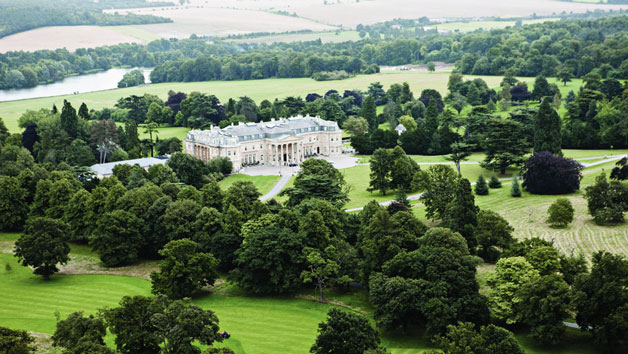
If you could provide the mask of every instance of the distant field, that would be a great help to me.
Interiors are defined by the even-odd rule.
[[[152,84],[139,87],[126,88],[71,95],[4,102],[0,102],[0,115],[11,132],[18,132],[17,120],[22,113],[29,109],[50,108],[54,103],[60,108],[65,98],[77,108],[84,101],[90,109],[100,109],[106,107],[113,107],[119,98],[131,95],[155,94],[165,99],[169,90],[188,92],[197,91],[205,92],[217,95],[222,102],[226,102],[230,98],[235,98],[246,95],[254,99],[257,103],[264,99],[283,98],[289,96],[304,96],[312,92],[322,94],[331,89],[342,91],[348,89],[357,89],[366,90],[370,83],[378,81],[382,83],[385,89],[391,84],[396,83],[408,82],[415,95],[420,94],[421,90],[428,88],[436,89],[446,95],[449,72],[443,71],[431,73],[423,71],[384,71],[378,74],[368,75],[360,75],[349,79],[338,81],[316,81],[309,78],[252,80],[244,81],[218,81]],[[503,77],[495,76],[481,76],[491,88],[498,86]],[[529,78],[524,80],[532,82],[534,78]],[[478,77],[468,75],[467,79]]]
[[[55,26],[35,29],[0,38],[0,52],[17,51],[32,51],[44,49],[50,49],[65,48],[71,51],[81,48],[92,48],[100,46],[122,43],[141,42],[158,38],[157,36],[148,36],[143,31],[126,26],[112,27],[90,26]]]
[[[323,43],[332,42],[357,41],[361,39],[357,31],[328,31],[324,32],[301,33],[297,34],[281,34],[239,39],[233,41],[237,43],[262,43],[285,42],[311,41],[320,39]]]
[[[467,22],[449,22],[428,27],[430,28],[437,28],[440,30],[444,30],[466,32],[473,31],[479,29],[487,30],[496,29],[500,29],[515,26],[516,21],[469,21]],[[524,20],[522,22],[523,25],[533,24],[561,20],[558,18],[544,18],[546,19]]]
[[[366,1],[328,0],[327,5],[321,6],[322,1],[300,0],[192,0],[193,4],[207,4],[207,6],[219,6],[256,9],[273,9],[286,11],[307,18],[331,24],[340,25],[353,29],[357,24],[369,24],[399,18],[414,19],[424,16],[431,18],[450,18],[507,17],[528,16],[534,13],[541,15],[550,15],[554,13],[568,12],[580,13],[600,8],[617,10],[621,8],[626,9],[628,5],[614,5],[590,3],[575,3],[552,0],[511,0],[507,1],[481,0],[473,1],[471,7],[468,0],[443,0],[436,2],[428,0],[376,0]]]
[[[318,31],[332,30],[336,27],[326,25],[302,18],[278,15],[263,11],[245,10],[226,8],[225,4],[213,5],[197,4],[183,6],[121,10],[115,10],[121,13],[132,12],[138,14],[147,14],[165,17],[172,19],[174,23],[154,24],[136,26],[165,38],[188,38],[191,34],[214,36],[221,36],[231,34],[242,34],[256,32],[283,32],[307,29]]]

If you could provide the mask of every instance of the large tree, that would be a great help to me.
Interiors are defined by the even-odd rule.
[[[386,149],[380,148],[373,152],[373,154],[370,159],[370,180],[368,189],[369,193],[378,189],[384,196],[391,187],[391,170],[390,168],[392,163],[390,154]]]
[[[57,264],[66,264],[69,260],[70,247],[64,242],[67,236],[67,225],[61,221],[48,218],[37,217],[32,218],[27,221],[24,234],[16,241],[14,253],[23,266],[29,266],[34,268],[34,274],[41,275],[47,280],[51,277],[50,276],[58,271]]]
[[[380,342],[379,336],[376,330],[372,328],[368,320],[362,316],[344,311],[333,307],[327,314],[327,321],[319,323],[318,335],[314,344],[310,349],[310,353],[319,354],[362,354],[371,349],[376,349]]]
[[[489,277],[488,282],[491,290],[488,296],[489,305],[491,309],[491,315],[498,320],[503,321],[509,324],[513,324],[521,321],[521,317],[515,309],[515,304],[520,301],[520,291],[532,281],[539,277],[539,272],[523,257],[512,257],[508,258],[503,258],[498,261],[495,268],[495,273]]]
[[[368,95],[364,101],[359,115],[363,118],[368,122],[368,131],[372,133],[374,131],[378,128],[377,120],[376,105],[375,99],[372,95]]]
[[[283,191],[282,195],[289,195],[289,205],[293,206],[297,205],[305,199],[314,198],[326,200],[339,207],[348,201],[346,183],[342,174],[327,161],[320,159],[310,159],[305,161],[301,164],[301,168],[294,181],[294,186]]]
[[[506,169],[512,165],[520,166],[525,162],[525,155],[529,149],[528,143],[524,137],[522,124],[510,119],[492,118],[487,121],[486,126],[486,132],[483,146],[486,151],[486,158],[480,163],[483,168],[499,171],[502,175],[506,173]]]
[[[151,273],[152,285],[152,292],[158,294],[163,294],[172,299],[179,299],[185,297],[189,297],[199,291],[202,287],[213,284],[218,277],[217,269],[218,261],[211,254],[201,252],[197,243],[187,239],[170,241],[159,253],[164,259],[160,262],[159,267],[160,271]]]
[[[548,99],[543,99],[534,122],[534,152],[548,151],[556,155],[562,155],[561,146],[561,127],[562,123],[558,114],[551,105],[550,100]]]
[[[78,133],[78,117],[76,111],[72,106],[71,103],[64,99],[64,102],[60,119],[62,129],[67,133],[70,138],[76,138]]]
[[[577,278],[574,287],[574,305],[577,313],[576,320],[581,328],[592,333],[593,341],[609,352],[618,353],[626,352],[628,348],[628,306],[628,261],[621,256],[602,251],[595,254],[592,259],[593,265],[590,274],[586,274]]]
[[[420,246],[416,251],[399,253],[382,267],[383,272],[372,275],[369,284],[369,297],[375,306],[375,319],[380,327],[391,329],[400,327],[406,329],[411,325],[423,325],[430,335],[442,333],[448,324],[454,324],[460,321],[472,321],[476,323],[487,323],[489,314],[484,297],[478,293],[479,287],[475,278],[477,259],[470,255],[464,238],[448,229],[442,228],[432,228],[420,239]]]
[[[144,245],[140,232],[143,226],[141,219],[128,211],[124,210],[116,210],[102,215],[98,222],[90,243],[94,251],[98,253],[102,262],[109,267],[113,267],[131,264],[138,260],[140,248]]]
[[[64,353],[71,354],[91,353],[92,354],[114,354],[114,351],[106,347],[103,339],[107,333],[107,331],[103,320],[93,315],[84,316],[82,312],[73,312],[66,319],[57,322],[55,333],[51,338],[54,346],[66,348]],[[83,349],[89,348],[88,352]]]
[[[26,203],[27,191],[21,187],[18,178],[6,176],[0,176],[0,230],[16,230],[22,226],[26,218],[28,211],[28,207]]]
[[[418,189],[424,189],[427,191],[420,197],[426,207],[426,217],[433,219],[438,219],[443,217],[449,204],[455,195],[456,183],[458,176],[451,167],[444,165],[435,165],[429,167],[421,179],[425,181],[417,181],[418,185]]]
[[[475,202],[470,183],[465,177],[458,179],[453,199],[449,203],[443,216],[443,225],[450,228],[451,230],[459,233],[466,239],[469,250],[474,253],[477,246],[477,240],[474,231],[477,224],[477,216],[479,209],[475,204]]]
[[[448,325],[447,332],[444,336],[438,336],[435,341],[445,354],[466,354],[471,353],[494,354],[525,354],[524,350],[518,343],[513,333],[505,329],[492,324],[480,327],[479,331],[475,329],[475,325],[470,322],[462,322],[455,325]]]
[[[529,192],[535,194],[565,194],[572,193],[579,189],[580,185],[580,180],[582,176],[580,171],[583,167],[581,164],[574,160],[556,156],[546,150],[541,152],[536,152],[530,157],[522,168],[524,181],[522,185]]]
[[[532,327],[532,337],[544,344],[558,344],[563,336],[565,329],[563,322],[569,315],[571,296],[571,292],[569,287],[565,281],[558,274],[543,276],[535,279],[523,287],[517,295],[520,300],[514,307],[521,317],[522,321]]]
[[[303,235],[288,229],[271,226],[247,235],[246,240],[237,252],[236,268],[231,274],[235,280],[245,291],[256,294],[272,294],[293,292],[297,290],[301,282],[300,275],[305,267],[305,260],[302,251],[305,240]]]

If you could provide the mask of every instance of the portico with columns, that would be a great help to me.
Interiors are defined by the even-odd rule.
[[[342,146],[341,131],[336,122],[326,121],[318,117],[303,117],[299,116],[267,122],[253,123],[242,123],[221,129],[213,127],[209,130],[191,130],[185,138],[185,151],[206,162],[213,158],[220,157],[227,157],[231,159],[235,171],[247,166],[262,165],[283,166],[293,164],[299,164],[309,157],[318,156],[332,156],[341,154]]]

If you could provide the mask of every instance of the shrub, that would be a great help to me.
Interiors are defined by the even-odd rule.
[[[529,193],[548,195],[567,194],[572,193],[579,189],[581,176],[580,170],[584,167],[574,160],[556,156],[549,152],[546,151],[542,152],[535,152],[529,159],[523,168],[523,186]]]
[[[501,181],[496,177],[498,176],[493,175],[489,181],[489,187],[495,189],[503,187]]]
[[[489,193],[489,189],[485,179],[484,179],[483,175],[480,175],[476,183],[475,188],[475,193],[478,195],[488,195]]]
[[[341,71],[323,71],[315,73],[312,76],[313,79],[317,81],[324,81],[341,80],[353,77],[354,75],[350,74],[343,70],[339,70]]]
[[[522,194],[519,182],[517,176],[514,176],[513,179],[511,189],[511,196],[514,197],[520,197],[523,195]]]
[[[573,220],[574,214],[574,209],[571,203],[568,199],[564,198],[558,198],[548,209],[548,217],[547,221],[551,226],[556,227],[565,227],[570,224]]]

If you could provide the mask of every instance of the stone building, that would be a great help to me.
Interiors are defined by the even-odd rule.
[[[213,126],[210,130],[190,130],[185,139],[185,152],[191,154],[204,161],[219,157],[228,157],[232,161],[235,172],[243,167],[257,165],[271,165],[275,166],[297,164],[312,156],[334,156],[342,154],[342,142],[341,131],[336,122],[323,120],[319,117],[298,116],[289,118],[273,119],[268,122],[233,124],[222,129]]]

